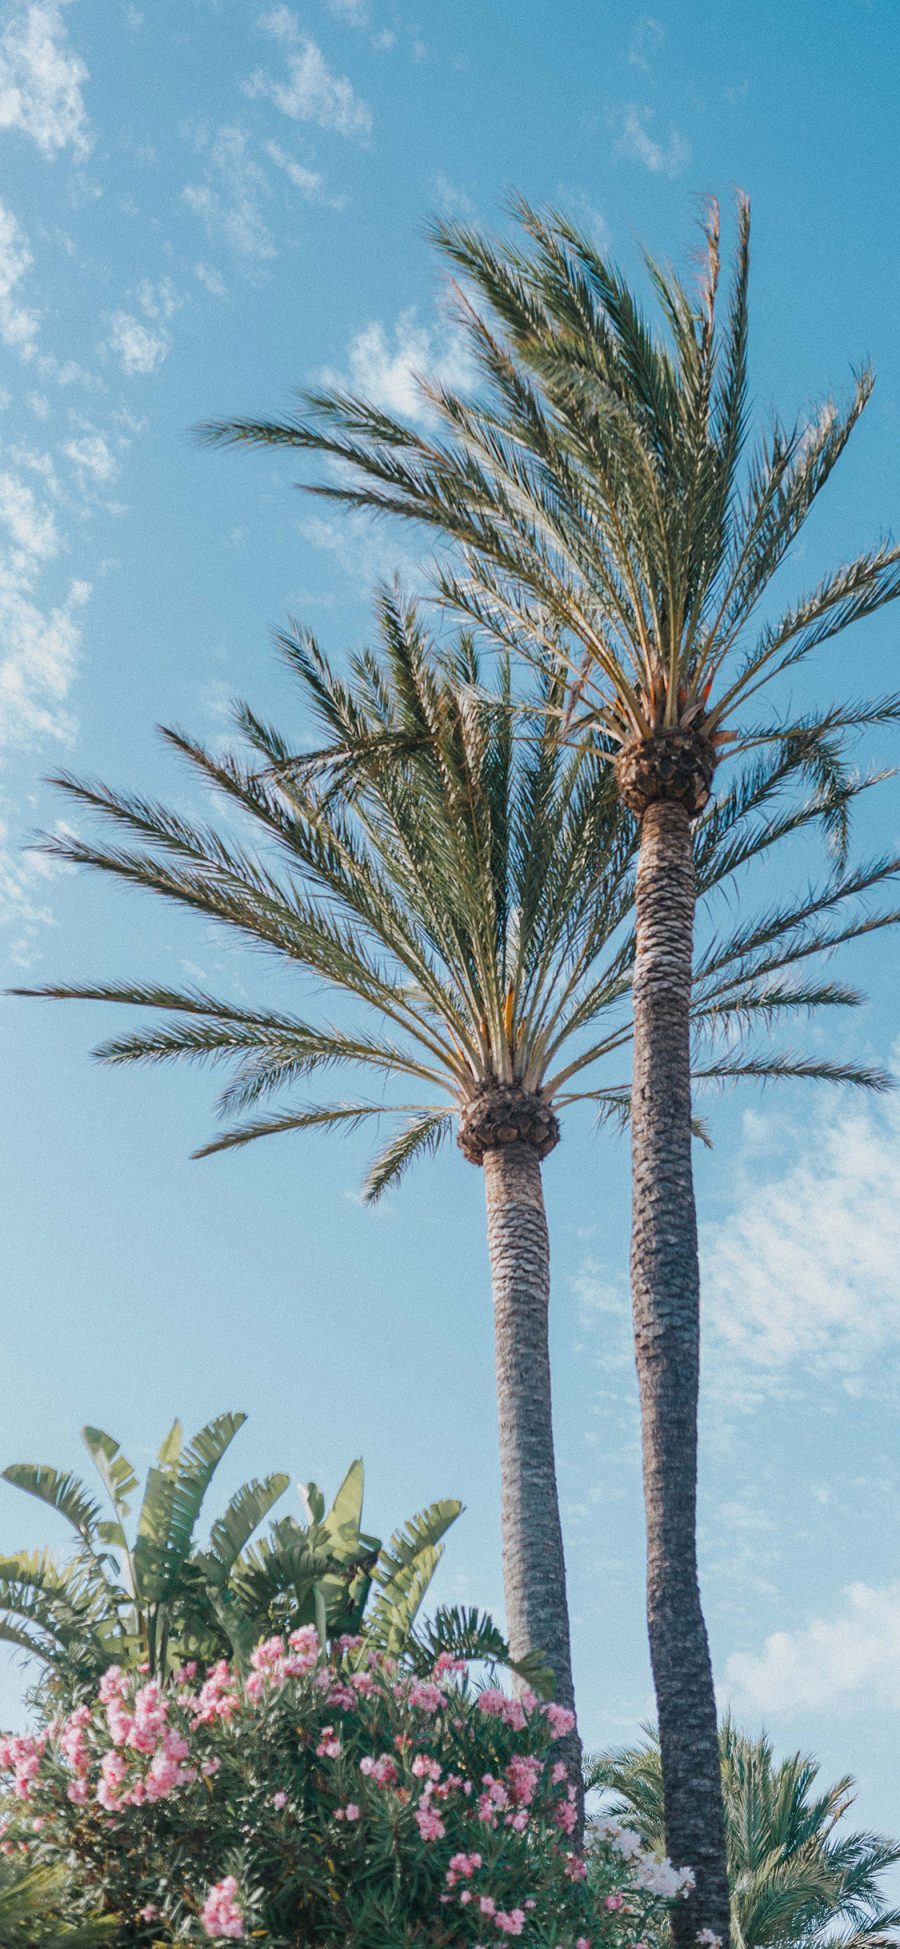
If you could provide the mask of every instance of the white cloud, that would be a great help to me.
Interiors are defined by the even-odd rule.
[[[655,117],[652,108],[641,108],[632,104],[623,110],[619,119],[619,134],[616,146],[616,153],[640,163],[652,173],[675,177],[685,168],[691,157],[690,147],[675,128],[671,129],[668,143],[660,144],[650,133],[650,125]]]
[[[0,38],[0,128],[16,129],[30,137],[49,160],[68,146],[79,156],[87,155],[92,143],[81,89],[89,74],[85,65],[68,44],[62,12],[66,0],[13,0],[12,11]]]
[[[302,37],[298,19],[286,5],[280,5],[261,17],[258,23],[261,29],[280,42],[287,44],[296,44]]]
[[[184,301],[175,290],[169,277],[164,277],[155,285],[151,280],[143,280],[137,291],[137,300],[144,314],[151,319],[168,322],[182,306]]]
[[[27,361],[34,356],[38,327],[37,313],[19,304],[15,295],[16,288],[31,268],[33,260],[26,236],[11,211],[0,202],[0,337],[5,345]]]
[[[343,574],[349,587],[360,597],[369,598],[374,585],[398,576],[405,591],[415,594],[424,584],[423,563],[410,552],[398,551],[396,539],[385,530],[374,528],[364,515],[345,514],[338,520],[311,514],[298,522],[299,532],[311,546],[330,555],[334,564]],[[330,569],[328,595],[313,589],[304,590],[297,604],[328,606],[334,604],[334,578]]]
[[[781,1631],[766,1637],[761,1653],[735,1652],[727,1659],[725,1684],[720,1689],[741,1714],[758,1720],[762,1716],[817,1711],[832,1713],[860,1705],[900,1710],[900,1584],[900,1580],[879,1588],[857,1581],[842,1590],[842,1608],[833,1618],[819,1618],[793,1632]]]
[[[258,71],[244,86],[250,96],[268,98],[287,116],[294,120],[313,123],[325,130],[365,142],[372,132],[373,120],[370,108],[355,92],[350,81],[331,72],[318,45],[308,37],[300,36],[294,19],[287,8],[279,8],[261,22],[269,33],[292,48],[287,57],[288,79],[281,82]]]
[[[364,26],[368,20],[368,8],[366,0],[327,0],[329,11],[337,17],[345,20],[355,26]]]
[[[96,486],[104,485],[114,480],[119,470],[119,463],[102,434],[88,430],[66,444],[64,451],[82,477],[87,476],[88,480]]]
[[[647,71],[665,43],[665,30],[662,25],[655,17],[647,15],[640,19],[635,28],[630,45],[628,55],[629,63],[643,71]]]
[[[30,742],[37,736],[68,737],[74,730],[67,703],[81,641],[77,615],[89,593],[88,584],[73,580],[62,602],[42,609],[36,599],[40,579],[61,548],[53,509],[20,474],[7,467],[0,476],[0,747]],[[32,472],[52,490],[55,477],[46,456],[21,455],[20,464],[34,460]]]
[[[330,198],[325,191],[324,179],[320,173],[308,168],[291,157],[275,141],[267,141],[263,146],[268,157],[284,174],[305,199],[309,201],[326,203],[333,208],[343,208],[345,198]]]
[[[740,1173],[739,1203],[725,1219],[702,1227],[704,1306],[714,1354],[725,1378],[738,1365],[764,1382],[793,1368],[837,1378],[851,1389],[866,1368],[900,1346],[900,1309],[897,1304],[897,1268],[900,1258],[900,1114],[891,1103],[820,1118],[815,1137],[756,1115],[745,1122],[750,1142]],[[769,1166],[760,1182],[760,1158]]]
[[[238,126],[223,126],[218,131],[209,151],[208,180],[204,185],[188,185],[183,192],[184,201],[203,220],[211,236],[220,236],[241,255],[262,260],[272,259],[276,253],[260,207],[261,198],[270,195],[270,187],[265,172],[250,154],[247,132]]]
[[[347,373],[324,372],[322,376],[324,384],[345,386],[392,414],[420,419],[429,415],[416,382],[418,375],[453,388],[465,388],[472,380],[472,369],[464,334],[451,322],[440,321],[432,327],[418,322],[414,307],[401,314],[390,335],[379,320],[366,325],[350,342]]]
[[[194,274],[198,281],[213,295],[219,298],[227,297],[227,288],[224,280],[221,275],[214,267],[202,262],[197,262],[194,267]]]
[[[155,372],[167,356],[171,348],[171,335],[163,327],[153,328],[125,310],[119,310],[109,315],[109,333],[105,342],[108,348],[119,361],[127,376],[147,376]]]

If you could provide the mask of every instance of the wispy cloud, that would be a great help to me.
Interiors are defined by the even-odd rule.
[[[648,71],[654,59],[661,51],[666,39],[665,29],[655,16],[645,15],[638,21],[632,36],[628,52],[629,63],[644,72]]]
[[[334,74],[329,68],[322,51],[312,39],[302,34],[296,19],[285,6],[261,18],[260,26],[288,49],[286,79],[277,79],[258,71],[244,85],[250,97],[266,97],[290,119],[310,123],[349,139],[366,142],[373,131],[373,118],[369,106],[356,93],[349,79]]]
[[[115,479],[119,471],[119,460],[112,451],[105,436],[95,430],[87,428],[65,444],[64,451],[82,481],[97,487],[110,485]]]
[[[348,387],[387,411],[412,418],[428,417],[416,381],[419,376],[453,387],[463,388],[472,381],[472,368],[464,335],[454,323],[440,320],[430,326],[420,322],[414,307],[403,312],[390,332],[380,321],[373,321],[353,337],[348,352],[346,373],[324,372],[323,383]]]
[[[368,23],[369,15],[367,0],[327,0],[328,8],[332,14],[354,26],[363,27]]]
[[[844,1588],[836,1615],[817,1618],[793,1631],[779,1631],[766,1637],[761,1652],[734,1652],[728,1659],[721,1694],[749,1719],[821,1711],[833,1714],[861,1705],[900,1710],[900,1580],[879,1588],[859,1581]]]
[[[262,213],[261,202],[272,193],[265,171],[252,155],[247,130],[237,125],[226,125],[219,128],[208,152],[207,180],[204,184],[187,186],[183,192],[184,201],[203,221],[210,235],[222,239],[240,255],[249,259],[270,260],[277,254]]]
[[[74,727],[67,703],[80,646],[79,612],[91,590],[85,581],[73,580],[61,603],[42,606],[38,599],[41,582],[62,547],[53,502],[55,475],[49,456],[16,452],[0,473],[0,687],[0,747],[27,744],[40,737],[69,738]],[[37,487],[26,476],[29,470]]]
[[[286,176],[292,185],[307,201],[326,204],[330,207],[338,209],[345,207],[346,198],[341,197],[330,197],[326,190],[324,179],[320,173],[307,167],[289,155],[274,141],[267,141],[263,146],[267,156]]]
[[[109,330],[105,344],[118,361],[127,376],[148,376],[155,372],[168,355],[171,348],[171,336],[165,328],[149,325],[131,313],[120,309],[109,315]]]
[[[616,154],[638,162],[652,173],[673,178],[680,174],[690,161],[691,148],[674,126],[666,142],[660,142],[650,133],[655,114],[654,109],[630,104],[625,107],[616,119],[618,135],[615,147]]]
[[[836,1378],[848,1392],[856,1390],[866,1369],[900,1346],[900,1310],[897,1305],[897,1268],[900,1258],[900,1114],[892,1106],[871,1105],[820,1119],[813,1144],[805,1130],[754,1114],[745,1119],[746,1147],[739,1173],[739,1200],[731,1214],[702,1228],[705,1310],[723,1377],[740,1369],[762,1386],[794,1372]]]
[[[0,37],[0,128],[17,129],[34,141],[42,154],[50,160],[67,147],[82,158],[90,151],[92,139],[81,89],[89,74],[85,64],[69,45],[62,10],[69,0],[13,0],[10,15]]]
[[[0,337],[5,345],[27,361],[34,356],[38,330],[38,317],[36,312],[20,303],[16,294],[17,288],[32,266],[32,255],[25,235],[12,212],[0,202]]]

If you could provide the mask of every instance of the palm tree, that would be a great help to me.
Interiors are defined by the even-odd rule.
[[[731,1932],[735,1949],[889,1949],[900,1926],[900,1909],[886,1909],[877,1878],[900,1860],[900,1845],[869,1833],[846,1830],[845,1819],[854,1800],[854,1781],[847,1775],[828,1788],[817,1787],[819,1764],[799,1751],[776,1763],[768,1736],[748,1737],[726,1719],[719,1732],[731,1895]],[[612,1793],[611,1812],[628,1823],[650,1849],[660,1849],[665,1831],[659,1740],[650,1732],[646,1744],[601,1758],[589,1770],[591,1783]]]
[[[120,1927],[119,1918],[114,1917],[78,1924],[65,1919],[71,1904],[65,1873],[22,1864],[20,1860],[0,1861],[0,1949],[102,1949],[102,1944],[112,1949]]]
[[[352,1462],[330,1507],[313,1481],[301,1490],[307,1522],[283,1515],[254,1543],[259,1526],[290,1483],[283,1472],[243,1484],[211,1527],[206,1545],[194,1538],[204,1499],[220,1461],[247,1417],[226,1413],[185,1442],[176,1420],[150,1469],[131,1537],[128,1522],[139,1479],[111,1434],[89,1426],[81,1434],[110,1502],[108,1518],[79,1478],[46,1465],[14,1464],[2,1471],[5,1480],[63,1516],[76,1535],[76,1550],[64,1563],[47,1549],[0,1558],[0,1640],[26,1653],[43,1670],[43,1690],[51,1697],[94,1682],[112,1664],[148,1670],[160,1680],[190,1657],[207,1664],[223,1656],[245,1663],[261,1638],[314,1622],[323,1641],[359,1632],[397,1655],[407,1648],[416,1617],[444,1550],[441,1539],[462,1509],[452,1498],[437,1502],[407,1521],[386,1544],[362,1531],[363,1462]],[[504,1643],[477,1617],[469,1634],[475,1657],[485,1650],[504,1663]]]
[[[548,1340],[549,1248],[541,1166],[558,1141],[560,1111],[584,1098],[609,1115],[628,1110],[627,1079],[587,1074],[628,1045],[636,829],[587,738],[568,748],[558,736],[566,666],[546,672],[521,706],[528,735],[517,737],[509,660],[490,691],[471,640],[464,636],[437,656],[413,611],[390,593],[380,602],[381,657],[365,652],[339,680],[310,636],[286,636],[281,644],[326,741],[299,759],[296,745],[241,706],[236,716],[249,753],[219,758],[175,731],[168,742],[264,836],[265,856],[147,800],[63,777],[63,789],[127,840],[95,843],[62,832],[46,840],[51,852],[107,872],[216,919],[351,1004],[341,1026],[148,983],[49,986],[28,992],[135,1004],[163,1012],[163,1022],[108,1041],[98,1053],[111,1063],[195,1060],[233,1065],[220,1109],[252,1114],[205,1146],[201,1155],[283,1131],[346,1127],[391,1115],[400,1125],[371,1168],[365,1194],[375,1198],[454,1130],[465,1156],[484,1170],[494,1305],[502,1486],[503,1559],[509,1641],[515,1664],[540,1650],[552,1671],[557,1699],[574,1706],[564,1563],[554,1461]],[[834,982],[782,980],[779,971],[881,919],[844,908],[885,876],[877,861],[720,938],[713,926],[695,1000],[700,1075],[813,1073],[880,1086],[883,1077],[850,1064],[814,1064],[741,1044],[746,1024],[857,998]],[[698,879],[709,900],[775,839],[835,817],[866,780],[794,803],[791,790],[810,766],[809,742],[799,735],[769,761],[749,767],[704,827]],[[275,1093],[335,1067],[377,1082],[375,1097],[258,1110]],[[739,1042],[707,1046],[732,1025]],[[414,1101],[397,1100],[397,1088],[413,1083]],[[759,812],[781,806],[760,829]]]
[[[350,506],[399,514],[438,531],[456,545],[437,570],[441,598],[538,663],[565,650],[571,678],[565,724],[569,735],[595,737],[640,828],[634,982],[632,1294],[642,1409],[650,1642],[660,1728],[669,1853],[697,1871],[696,1895],[677,1913],[678,1938],[686,1944],[702,1924],[726,1932],[728,1908],[714,1690],[696,1566],[697,1405],[699,1376],[699,1276],[692,1169],[689,1028],[697,873],[691,837],[723,758],[803,734],[817,744],[823,766],[839,766],[841,732],[900,716],[900,700],[827,707],[802,717],[747,715],[756,695],[844,630],[900,595],[900,549],[885,541],[835,569],[782,611],[772,584],[851,435],[872,391],[869,370],[861,371],[846,409],[829,402],[809,422],[774,423],[748,452],[748,204],[740,199],[734,285],[722,315],[718,210],[712,204],[705,225],[705,262],[696,291],[647,258],[662,329],[650,324],[624,280],[591,240],[560,215],[518,205],[524,240],[497,243],[463,226],[440,226],[436,240],[465,283],[458,306],[479,388],[473,397],[421,380],[422,418],[408,424],[341,390],[307,395],[300,416],[282,421],[231,420],[204,429],[210,440],[299,447],[340,463],[314,491]]]

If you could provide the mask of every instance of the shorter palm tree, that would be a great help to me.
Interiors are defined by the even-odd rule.
[[[49,1549],[0,1558],[0,1638],[36,1659],[52,1691],[92,1682],[111,1664],[147,1668],[160,1679],[190,1657],[208,1663],[224,1655],[245,1663],[260,1638],[315,1622],[322,1641],[359,1632],[396,1654],[403,1650],[444,1549],[440,1539],[462,1510],[458,1500],[438,1501],[403,1525],[386,1544],[362,1531],[363,1462],[353,1461],[329,1509],[315,1482],[300,1489],[307,1521],[284,1516],[254,1543],[259,1525],[290,1484],[285,1473],[246,1483],[234,1494],[201,1548],[194,1539],[202,1504],[218,1463],[247,1417],[226,1413],[184,1443],[179,1422],[169,1431],[147,1480],[132,1537],[128,1521],[138,1478],[111,1435],[90,1426],[81,1432],[113,1508],[108,1520],[78,1477],[41,1465],[17,1464],[4,1469],[3,1478],[64,1516],[79,1540],[73,1556],[61,1563]]]
[[[574,1705],[564,1560],[554,1460],[548,1332],[550,1268],[541,1166],[560,1138],[560,1114],[575,1101],[592,1101],[602,1115],[628,1115],[629,1077],[600,1068],[628,1053],[636,830],[589,735],[575,748],[560,738],[568,666],[549,667],[528,698],[514,697],[509,659],[499,658],[491,688],[469,635],[436,652],[413,610],[390,592],[379,603],[381,654],[363,653],[340,679],[307,633],[281,639],[325,743],[285,737],[243,705],[236,715],[245,751],[220,758],[174,730],[165,738],[264,842],[262,852],[135,795],[61,778],[62,789],[99,817],[111,838],[97,843],[60,832],[45,842],[53,854],[100,870],[217,921],[344,1005],[339,1024],[151,982],[56,984],[24,992],[125,1003],[155,1010],[163,1020],[108,1041],[98,1053],[111,1064],[184,1060],[231,1065],[220,1108],[233,1125],[198,1154],[239,1146],[268,1134],[394,1120],[394,1133],[367,1176],[366,1195],[374,1199],[455,1130],[460,1148],[484,1172],[494,1304],[506,1615],[513,1660],[543,1653],[562,1704]],[[798,799],[795,788],[821,760],[817,744],[797,733],[772,758],[747,767],[699,828],[697,878],[707,932],[693,997],[696,1077],[811,1075],[883,1087],[880,1071],[772,1051],[765,1037],[771,1023],[860,997],[831,979],[803,979],[802,967],[822,949],[898,917],[859,907],[895,870],[891,860],[833,874],[798,902],[778,904],[720,933],[713,900],[778,839],[842,819],[863,778]],[[368,1082],[373,1094],[270,1106],[272,1097],[337,1069]]]
[[[900,1908],[886,1906],[878,1878],[900,1861],[900,1845],[873,1834],[846,1829],[846,1817],[854,1801],[854,1781],[847,1775],[828,1788],[818,1787],[819,1764],[799,1751],[777,1762],[768,1736],[746,1736],[727,1719],[719,1730],[732,1914],[732,1939],[735,1949],[886,1949],[897,1942]],[[588,1771],[592,1784],[607,1789],[612,1813],[637,1831],[646,1846],[661,1851],[664,1845],[663,1785],[658,1738],[650,1731],[647,1743],[598,1759]]]
[[[71,1907],[65,1874],[48,1868],[25,1865],[14,1856],[0,1862],[0,1949],[102,1949],[103,1944],[113,1949],[120,1930],[120,1918],[112,1917],[74,1924],[66,1919]]]

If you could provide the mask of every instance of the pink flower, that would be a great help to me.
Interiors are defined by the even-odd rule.
[[[449,1652],[441,1652],[435,1662],[433,1669],[433,1677],[437,1681],[452,1673],[463,1673],[466,1669],[466,1664],[464,1660],[455,1658]]]
[[[482,1864],[483,1856],[478,1852],[467,1853],[459,1852],[451,1856],[446,1875],[446,1880],[451,1886],[458,1878],[469,1879]]]
[[[242,1911],[235,1899],[237,1892],[237,1882],[233,1876],[228,1876],[209,1889],[201,1914],[201,1922],[207,1934],[213,1937],[239,1939],[244,1936],[244,1920]]]
[[[445,1701],[440,1687],[429,1681],[417,1680],[409,1687],[408,1704],[431,1715],[441,1708]]]
[[[319,1757],[338,1758],[341,1752],[341,1741],[335,1734],[333,1726],[329,1725],[322,1728],[322,1735],[315,1751]]]
[[[200,1689],[194,1709],[194,1726],[213,1723],[218,1719],[226,1722],[234,1717],[239,1708],[240,1700],[235,1680],[227,1662],[223,1659],[213,1667]]]
[[[548,1703],[543,1707],[543,1711],[553,1733],[554,1738],[561,1738],[572,1732],[575,1726],[575,1716],[569,1709],[554,1703]]]
[[[113,1700],[122,1696],[127,1689],[128,1683],[127,1676],[120,1667],[113,1665],[104,1672],[99,1683],[98,1692],[101,1703],[108,1704]]]
[[[535,1756],[523,1755],[515,1755],[510,1761],[506,1769],[506,1775],[512,1799],[519,1805],[528,1806],[533,1800],[542,1771],[542,1761]]]
[[[440,1779],[441,1767],[435,1760],[425,1754],[417,1754],[412,1763],[412,1774],[418,1778],[427,1778],[433,1781]]]
[[[148,1903],[139,1913],[140,1919],[149,1922],[156,1920],[160,1914],[159,1908],[154,1903]]]
[[[383,1755],[376,1759],[366,1756],[360,1761],[360,1770],[364,1776],[370,1777],[376,1785],[387,1787],[395,1786],[398,1778],[397,1767],[391,1755]]]
[[[618,1894],[610,1894],[605,1898],[604,1903],[605,1908],[611,1912],[619,1911],[624,1905],[624,1899],[622,1895]]]
[[[494,1915],[495,1926],[502,1932],[514,1936],[520,1936],[523,1930],[526,1918],[524,1910],[518,1907],[508,1912],[499,1910]]]
[[[318,1661],[321,1649],[316,1626],[311,1624],[300,1628],[289,1635],[288,1644],[297,1661],[302,1662],[304,1669],[311,1669]]]
[[[271,1796],[272,1805],[279,1811],[286,1805],[287,1797],[285,1791],[279,1790]]]
[[[416,1812],[415,1817],[421,1838],[428,1841],[441,1839],[445,1833],[445,1825],[437,1813],[426,1801],[420,1805]]]
[[[493,1898],[489,1896],[483,1896],[479,1898],[479,1911],[490,1918],[493,1918],[496,1912],[496,1904]]]
[[[489,1716],[499,1717],[514,1730],[523,1730],[525,1725],[525,1711],[521,1700],[508,1698],[499,1688],[487,1687],[480,1693],[477,1701],[478,1709]]]

